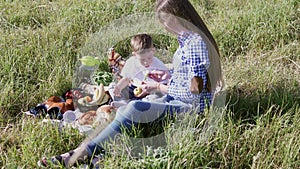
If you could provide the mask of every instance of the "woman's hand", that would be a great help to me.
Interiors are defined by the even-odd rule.
[[[145,82],[143,81],[141,86],[140,86],[142,90],[142,91],[139,95],[135,96],[139,98],[142,97],[143,97],[147,95],[152,91],[156,89],[157,89],[157,87],[159,83],[157,82]]]
[[[142,82],[142,89],[145,90],[150,93],[152,91],[156,89],[157,89],[157,87],[159,83],[157,82]]]

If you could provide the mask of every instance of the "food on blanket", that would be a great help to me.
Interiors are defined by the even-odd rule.
[[[115,51],[114,47],[111,47],[108,52],[108,58],[110,61],[113,57],[115,53]]]
[[[52,119],[61,119],[63,114],[67,111],[70,110],[74,110],[74,106],[73,101],[71,98],[69,98],[65,100],[62,97],[58,96],[52,96],[42,103],[39,104],[35,107],[28,110],[30,111],[24,112],[27,115],[35,116],[35,117],[39,116],[46,117],[44,116],[48,116]]]
[[[117,78],[118,79],[120,75],[119,74],[124,66],[125,64],[125,59],[123,59],[121,55],[119,53],[115,52],[115,49],[114,48],[110,48],[109,52],[108,53],[108,60],[109,66],[111,70],[111,71]]]
[[[89,96],[85,96],[85,97],[78,99],[78,103],[83,106],[86,106],[88,103],[92,101],[91,97]]]
[[[113,80],[113,76],[112,73],[103,71],[100,71],[93,73],[91,77],[93,82],[94,83],[98,85],[103,84],[104,86],[108,86],[112,81]]]
[[[108,54],[108,61],[114,60],[113,59],[115,54],[115,50],[112,46],[112,48],[110,48],[107,54]]]
[[[107,103],[111,98],[111,96],[110,96],[108,91],[105,91],[105,94],[102,100],[100,101],[102,102],[98,102],[99,104],[97,105],[101,105]]]
[[[88,97],[90,96],[86,96],[84,97],[79,99],[78,102],[81,106],[85,106],[89,107],[94,106],[101,105],[108,102],[110,100],[110,96],[108,92],[106,90],[105,92],[104,86],[105,85],[101,84],[99,86],[95,88],[93,96],[93,98]]]
[[[89,96],[87,96],[84,98],[87,103],[91,102],[92,100],[93,99]]]
[[[102,105],[104,106],[100,106],[96,111],[92,110],[85,113],[80,117],[78,119],[78,123],[81,125],[99,125],[103,122],[110,122],[114,119],[115,115],[116,114],[112,113],[114,109],[112,106],[108,105]]]
[[[101,64],[100,63],[100,62],[99,58],[91,56],[85,56],[79,59],[83,65],[91,67],[97,65]]]
[[[68,110],[74,110],[73,100],[71,99],[67,99],[65,100],[58,96],[52,96],[43,103],[47,107],[47,111],[54,107],[58,107],[59,108],[61,113],[63,113],[67,111]]]
[[[112,65],[116,64],[120,59],[121,61],[122,56],[118,53],[115,53],[113,56],[109,57],[110,64]]]
[[[104,86],[105,85],[101,84],[97,87],[96,86],[94,93],[92,101],[89,103],[87,104],[94,105],[100,105],[108,101],[108,96],[106,92],[105,91]]]
[[[65,98],[68,99],[78,99],[83,97],[83,90],[79,88],[74,88],[76,89],[71,89],[66,92],[65,94]]]
[[[122,57],[119,53],[115,52],[115,49],[113,48],[111,48],[109,54],[108,52],[108,57],[109,65],[115,65],[118,61],[122,59]]]
[[[108,105],[103,105],[99,107],[96,112],[97,112],[98,121],[100,121],[100,119],[107,121],[105,122],[109,122],[113,121],[113,120],[115,116],[116,108],[112,107],[114,106]]]
[[[125,60],[120,60],[119,64],[119,68],[120,70],[124,67],[125,63]]]
[[[104,105],[100,106],[97,110],[98,113],[98,111],[106,113],[110,113],[114,110],[116,109],[112,106],[110,105]]]
[[[89,111],[85,113],[80,117],[78,119],[78,123],[81,125],[92,125],[94,122],[97,116],[96,111],[92,110],[90,111]]]
[[[142,88],[138,87],[134,89],[133,92],[135,96],[137,96],[142,93]]]
[[[93,97],[93,101],[98,101],[103,97],[104,93],[104,85],[102,84],[100,84],[99,87],[95,88],[94,94]]]

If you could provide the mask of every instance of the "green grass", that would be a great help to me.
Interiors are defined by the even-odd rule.
[[[222,64],[227,86],[227,96],[225,113],[216,131],[206,140],[201,140],[199,134],[194,135],[188,130],[198,124],[191,115],[185,118],[190,122],[173,129],[168,130],[167,134],[171,140],[169,146],[160,152],[154,152],[144,156],[140,159],[132,159],[124,149],[118,150],[119,155],[108,157],[103,164],[108,168],[154,168],[296,168],[300,166],[299,122],[300,106],[300,47],[300,4],[298,0],[235,1],[191,0],[211,31],[220,47]],[[60,95],[72,86],[72,81],[77,60],[81,56],[84,45],[105,25],[121,17],[138,13],[153,12],[155,0],[133,1],[117,0],[105,1],[71,1],[67,0],[55,1],[37,0],[39,1],[3,1],[0,5],[0,83],[2,87],[0,95],[0,165],[4,168],[37,168],[36,162],[43,156],[52,156],[74,148],[85,138],[75,130],[65,130],[61,132],[54,125],[41,123],[42,119],[27,119],[20,112],[25,111],[53,95]],[[158,48],[165,49],[173,53],[178,45],[174,36],[154,35],[154,41]],[[126,56],[130,52],[126,46],[128,39],[117,42],[117,49],[121,54]],[[170,61],[170,57],[164,58],[166,62]]]

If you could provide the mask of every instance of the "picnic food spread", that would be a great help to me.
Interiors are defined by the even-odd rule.
[[[81,82],[78,88],[73,88],[68,90],[60,96],[51,96],[44,101],[38,104],[24,113],[33,117],[40,117],[44,119],[43,122],[45,121],[58,122],[78,128],[80,131],[85,132],[90,131],[95,124],[99,125],[102,122],[108,122],[112,121],[115,115],[116,108],[110,105],[112,98],[108,92],[107,87],[115,80],[119,80],[117,78],[125,63],[125,61],[119,53],[115,52],[114,48],[110,48],[107,57],[108,65],[110,72],[102,70],[99,70],[92,73],[90,77],[86,77],[92,81],[88,82]],[[97,67],[102,63],[98,57],[88,56],[84,56],[79,59],[81,65],[89,67]]]

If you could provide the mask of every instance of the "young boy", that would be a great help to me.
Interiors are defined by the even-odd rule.
[[[170,77],[170,73],[168,69],[163,62],[158,59],[158,58],[154,56],[155,52],[155,49],[153,45],[152,37],[147,34],[138,34],[133,36],[131,40],[132,56],[126,61],[121,73],[122,78],[118,82],[115,87],[113,91],[114,96],[119,97],[124,97],[127,99],[138,99],[132,91],[137,87],[135,83],[131,83],[135,81],[141,82],[149,80],[152,81],[157,81],[163,83],[167,83]],[[122,91],[127,87],[128,90]],[[157,74],[159,74],[159,79],[157,78]]]

